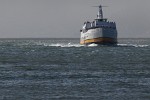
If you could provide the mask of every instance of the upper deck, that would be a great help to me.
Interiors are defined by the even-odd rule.
[[[99,5],[101,6],[96,6],[99,7],[99,11],[98,12],[96,20],[95,18],[93,22],[88,22],[90,21],[85,22],[82,28],[82,30],[86,30],[96,28],[111,28],[116,29],[116,23],[114,22],[110,22],[105,18],[103,18],[103,14],[102,7],[104,6]]]

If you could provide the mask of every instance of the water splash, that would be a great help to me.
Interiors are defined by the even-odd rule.
[[[88,47],[97,47],[99,45],[94,43],[93,44],[89,44]]]

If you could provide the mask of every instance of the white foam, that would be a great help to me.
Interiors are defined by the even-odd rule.
[[[117,44],[118,46],[122,46],[135,47],[148,47],[150,45],[144,45],[132,44]]]
[[[117,46],[127,46],[129,44],[117,44]]]
[[[99,45],[94,43],[93,44],[89,44],[88,47],[95,47]]]
[[[59,47],[83,47],[86,45],[82,45],[77,43],[43,43],[45,42],[41,43],[43,42],[39,42],[35,44],[40,45],[46,46]],[[146,45],[132,44],[117,44],[117,46],[124,47],[147,47],[150,45]],[[90,44],[86,47],[96,47],[99,45],[97,44],[92,43],[94,44]]]
[[[75,44],[74,44],[68,43],[69,44],[62,43],[58,43],[54,44],[56,43],[51,44],[45,43],[42,45],[46,46],[59,47],[81,47],[85,45]]]

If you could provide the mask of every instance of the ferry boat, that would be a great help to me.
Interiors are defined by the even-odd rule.
[[[85,22],[81,30],[80,29],[81,35],[80,40],[80,44],[84,45],[93,44],[93,43],[96,44],[113,44],[113,45],[117,44],[117,31],[116,24],[115,22],[111,22],[106,19],[108,18],[103,18],[103,12],[102,7],[107,7],[105,6],[99,5],[101,6],[95,6],[93,7],[98,7],[99,9],[97,16],[96,20],[95,18],[93,22],[88,22],[90,21]]]

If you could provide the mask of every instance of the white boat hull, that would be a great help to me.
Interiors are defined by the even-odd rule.
[[[89,44],[93,43],[100,44],[116,44],[117,42],[117,30],[114,28],[92,28],[94,29],[90,29],[85,32],[83,30],[81,33],[80,44]]]

